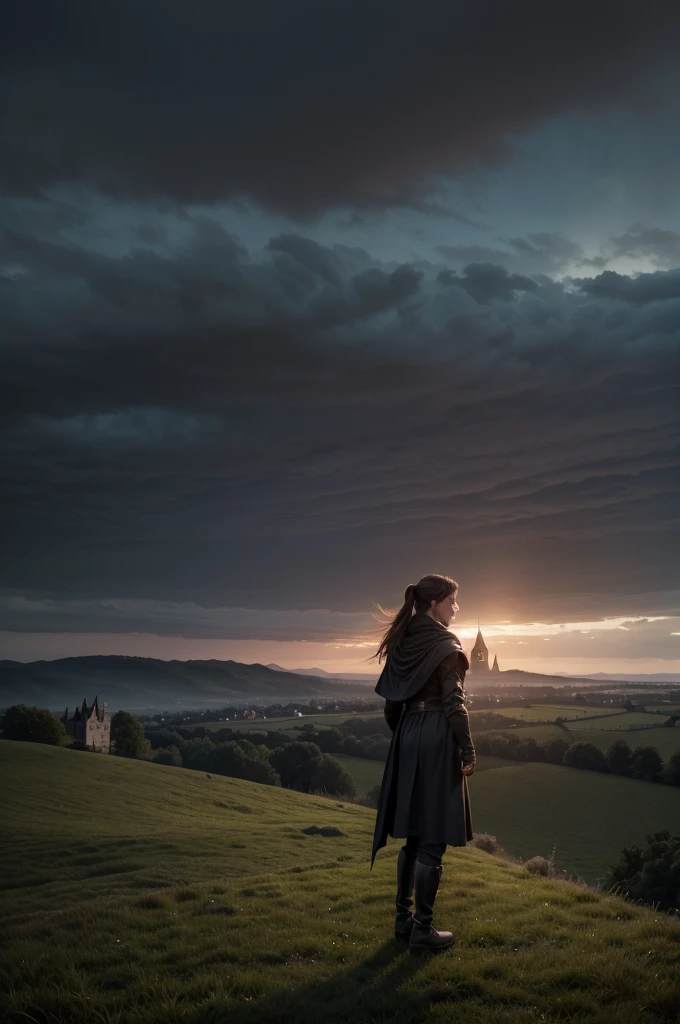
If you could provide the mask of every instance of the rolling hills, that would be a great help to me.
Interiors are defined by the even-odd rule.
[[[334,678],[322,679],[269,668],[263,665],[213,660],[165,661],[158,659],[115,655],[75,657],[27,663],[11,662],[0,663],[0,708],[16,703],[36,704],[55,711],[80,703],[85,695],[89,701],[97,694],[114,710],[121,708],[132,711],[155,706],[160,709],[212,707],[259,698],[275,701],[320,697],[361,695],[374,692],[372,687],[355,681],[345,682]]]

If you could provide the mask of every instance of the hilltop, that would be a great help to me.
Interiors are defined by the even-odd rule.
[[[475,1024],[561,1022],[573,1017],[590,1024],[656,1024],[673,1019],[680,1002],[680,922],[613,897],[529,874],[525,869],[472,847],[447,850],[435,921],[454,930],[458,942],[450,953],[421,963],[392,941],[395,859],[400,843],[391,839],[369,874],[370,845],[375,812],[360,806],[203,773],[64,749],[0,741],[3,781],[0,809],[7,839],[2,854],[5,994],[0,1004],[9,1022],[54,1020],[82,1024],[330,1024]],[[334,825],[343,835],[326,837],[302,831],[310,826]]]

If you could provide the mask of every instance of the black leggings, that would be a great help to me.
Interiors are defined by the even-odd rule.
[[[446,843],[431,843],[421,844],[419,836],[411,835],[407,838],[406,843],[402,848],[408,855],[415,856],[422,863],[434,866],[440,866],[446,847]]]

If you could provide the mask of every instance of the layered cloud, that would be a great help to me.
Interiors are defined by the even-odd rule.
[[[649,103],[644,72],[670,62],[680,15],[676,7],[660,0],[620,4],[615,11],[599,0],[576,0],[558,9],[537,0],[462,5],[436,0],[414,3],[351,0],[338,6],[308,2],[180,0],[171,7],[157,0],[135,2],[71,0],[67,17],[57,18],[48,0],[14,1],[6,18],[1,85],[5,97],[0,164],[4,189],[26,196],[61,182],[92,185],[111,195],[197,203],[238,197],[306,219],[343,203],[361,207],[409,204],[421,209],[431,202],[432,180],[475,161],[498,166],[514,152],[513,139],[552,115],[602,106]]]
[[[364,250],[322,245],[296,232],[272,238],[264,251],[252,252],[215,222],[197,217],[188,224],[189,240],[159,252],[152,239],[117,257],[32,233],[7,232],[0,254],[5,373],[0,393],[3,429],[3,556],[7,593],[44,597],[157,600],[208,606],[369,612],[374,600],[393,605],[407,583],[428,571],[457,577],[469,611],[486,619],[547,617],[545,621],[677,613],[678,461],[677,394],[680,305],[664,271],[633,277],[602,275],[556,282],[546,274],[518,275],[487,260],[455,271],[438,263],[381,263]],[[631,300],[641,286],[648,300]]]
[[[473,4],[253,2],[72,2],[63,19],[43,0],[10,8],[0,65],[4,103],[0,121],[0,334],[1,630],[139,631],[175,636],[360,643],[375,602],[397,607],[405,586],[428,571],[453,575],[467,621],[543,623],[553,649],[562,642],[549,625],[679,615],[680,214],[677,210],[674,63],[680,7],[582,2],[558,10],[535,0]],[[647,628],[642,639],[652,657],[673,658],[674,646]]]

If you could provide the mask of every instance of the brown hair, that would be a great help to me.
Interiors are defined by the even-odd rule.
[[[402,638],[411,619],[414,608],[416,612],[429,611],[432,599],[439,603],[460,589],[458,583],[450,577],[436,574],[429,574],[422,577],[417,584],[411,584],[406,587],[404,598],[404,602],[381,639],[377,652],[371,658],[377,658],[379,663],[385,658],[389,652]],[[389,613],[377,605],[384,616],[389,619]]]

